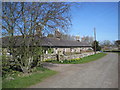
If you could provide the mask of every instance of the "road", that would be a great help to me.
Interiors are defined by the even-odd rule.
[[[59,73],[46,79],[42,82],[32,86],[29,88],[118,88],[118,54],[114,53],[108,53],[108,55],[107,55],[102,58],[98,60],[83,64],[50,64],[45,66],[49,68],[51,68],[50,69],[58,71]]]

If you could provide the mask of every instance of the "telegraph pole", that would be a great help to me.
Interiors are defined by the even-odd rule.
[[[94,38],[95,42],[94,40],[95,50],[95,55],[96,53],[96,28],[94,28]]]

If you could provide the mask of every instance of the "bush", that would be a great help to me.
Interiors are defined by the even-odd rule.
[[[2,57],[2,76],[4,76],[11,71],[10,66],[10,58],[8,56],[4,55],[0,56]]]

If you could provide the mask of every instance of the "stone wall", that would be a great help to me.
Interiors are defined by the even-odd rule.
[[[67,60],[74,59],[81,58],[91,55],[95,54],[93,53],[95,52],[88,52],[80,54],[64,55],[60,55],[60,60]],[[57,60],[56,55],[57,54],[45,54],[43,60],[43,61],[50,60]],[[101,52],[97,52],[95,53],[100,53]]]
[[[84,52],[90,49],[92,50],[92,48],[90,47],[79,47],[75,48],[53,48],[54,52],[54,54],[57,54],[59,52],[61,54],[71,52],[79,52],[79,53],[83,51]]]

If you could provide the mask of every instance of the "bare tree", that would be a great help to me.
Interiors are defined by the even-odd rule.
[[[106,47],[112,46],[112,42],[108,40],[105,40],[101,42],[101,46],[108,46]]]
[[[33,63],[36,62],[38,63],[34,66],[37,66],[40,61],[39,59],[41,54],[43,53],[42,47],[39,47],[37,46],[40,41],[40,39],[38,39],[36,43],[35,39],[35,35],[36,35],[40,38],[44,32],[45,33],[50,32],[55,30],[58,28],[63,31],[68,29],[70,25],[71,24],[69,10],[70,12],[70,7],[69,3],[64,3],[60,2],[58,3],[52,2],[46,3],[48,2],[43,3],[33,2],[3,2],[2,5],[2,13],[3,11],[2,18],[2,32],[3,36],[9,36],[9,44],[7,47],[9,51],[12,55],[13,59],[20,67],[24,73],[28,73],[32,67]],[[22,40],[16,49],[15,47],[14,47],[16,43],[18,43],[19,40],[16,38],[19,34],[22,39]],[[35,47],[31,47],[31,43],[34,44]]]
[[[90,44],[94,43],[92,42],[94,41],[92,36],[84,36],[83,38],[82,36],[81,42],[85,42]]]
[[[76,36],[68,34],[62,33],[62,39],[69,40],[74,40],[72,41],[76,40]]]

